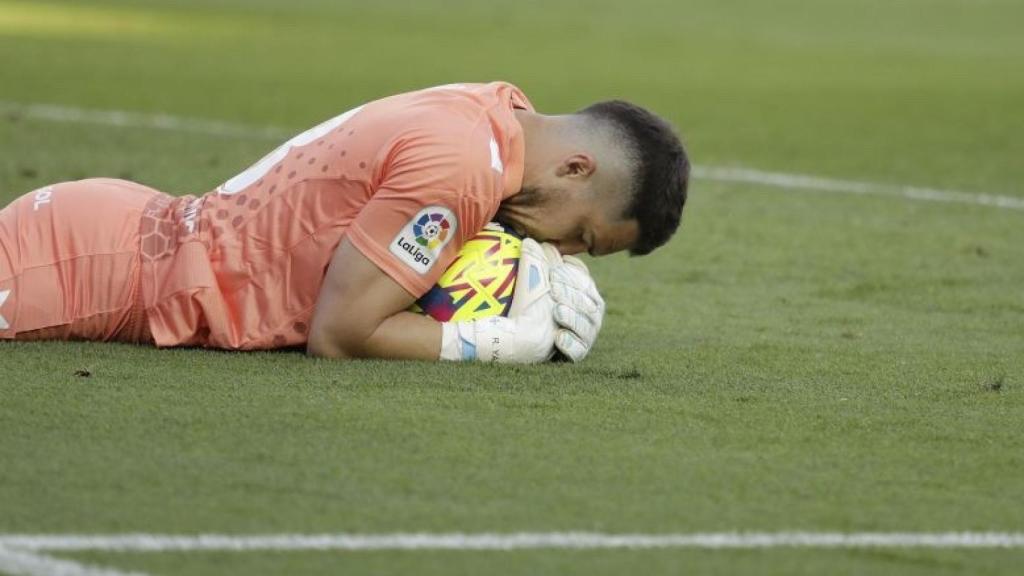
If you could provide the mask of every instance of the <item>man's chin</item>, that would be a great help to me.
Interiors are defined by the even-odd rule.
[[[520,236],[525,237],[529,236],[527,229],[512,216],[502,209],[499,209],[494,219],[496,221]]]

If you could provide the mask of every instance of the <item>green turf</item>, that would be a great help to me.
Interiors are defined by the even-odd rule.
[[[237,354],[86,344],[0,344],[0,533],[530,531],[682,532],[744,530],[1024,530],[1024,211],[778,189],[696,181],[680,235],[649,258],[608,257],[591,263],[609,306],[606,328],[585,364],[524,367],[315,361],[296,353]],[[521,84],[542,111],[569,111],[606,96],[627,97],[651,106],[680,125],[696,162],[1024,196],[1024,35],[1024,4],[1008,1],[633,2],[369,3],[240,1],[0,2],[0,101],[153,112],[301,129],[368,99],[405,89],[460,80],[507,79]],[[751,552],[645,551],[470,553],[72,554],[67,557],[156,574],[355,573],[831,573],[1014,574],[1024,551],[774,551]],[[273,147],[275,141],[47,122],[10,113],[0,119],[0,203],[49,182],[95,175],[129,177],[171,192],[209,190]]]

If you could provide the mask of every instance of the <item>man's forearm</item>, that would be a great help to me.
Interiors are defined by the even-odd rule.
[[[366,342],[366,349],[369,353],[369,357],[397,359],[424,360],[438,360],[442,333],[441,324],[427,316],[411,312],[401,312],[384,321]]]
[[[422,360],[438,360],[441,344],[441,324],[426,316],[410,312],[401,312],[386,319],[366,337],[360,338],[350,334],[338,335],[327,334],[310,339],[307,349],[309,355],[332,358],[372,358]]]

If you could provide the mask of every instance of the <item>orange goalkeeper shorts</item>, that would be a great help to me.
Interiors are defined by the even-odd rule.
[[[47,339],[137,342],[151,341],[140,294],[141,266],[139,230],[142,213],[148,201],[162,192],[131,182],[109,179],[91,179],[49,186],[22,196],[0,211],[0,339],[32,340]]]

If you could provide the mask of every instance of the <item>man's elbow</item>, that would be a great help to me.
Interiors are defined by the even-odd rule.
[[[366,343],[367,339],[353,333],[341,334],[317,328],[315,325],[308,335],[306,354],[313,357],[336,359],[349,359],[366,358],[370,356]]]

